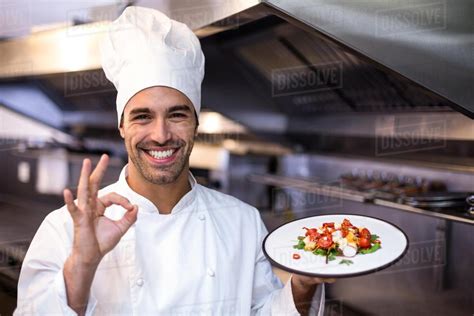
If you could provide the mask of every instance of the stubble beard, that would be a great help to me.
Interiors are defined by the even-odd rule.
[[[152,166],[147,162],[146,154],[140,147],[144,145],[140,143],[133,147],[128,140],[126,143],[126,147],[129,157],[135,168],[145,180],[153,184],[162,185],[169,184],[175,182],[188,164],[190,155],[193,148],[194,141],[192,138],[187,144],[182,140],[165,145],[179,145],[180,148],[177,157],[173,164],[161,167]]]

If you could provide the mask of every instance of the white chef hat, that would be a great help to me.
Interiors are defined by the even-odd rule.
[[[204,75],[204,56],[198,39],[192,31],[184,24],[171,19],[157,10],[134,6],[128,6],[118,19],[112,22],[101,45],[101,56],[102,66],[107,77],[114,85],[118,91],[116,103],[119,124],[125,106],[132,96],[143,89],[154,86],[167,86],[178,90],[189,98],[199,115],[201,105],[201,85]]]

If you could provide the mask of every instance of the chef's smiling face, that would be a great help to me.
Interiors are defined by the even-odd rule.
[[[128,102],[125,108],[119,134],[124,138],[130,162],[136,170],[145,180],[154,184],[167,184],[175,182],[182,172],[189,168],[189,157],[191,153],[197,131],[197,123],[193,105],[187,97],[177,90],[168,87],[156,86],[141,91],[134,95]]]

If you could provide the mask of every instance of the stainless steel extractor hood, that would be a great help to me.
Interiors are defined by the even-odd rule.
[[[377,62],[395,71],[458,105],[460,111],[472,117],[474,112],[474,93],[472,87],[474,83],[474,21],[472,17],[474,2],[467,0],[454,1],[450,0],[432,1],[433,0],[363,1],[304,1],[270,0],[266,3],[287,15],[355,50]]]
[[[470,15],[474,5],[471,1],[463,0],[454,2],[450,1],[435,2],[417,1],[337,2],[317,1],[266,1],[263,5],[269,13],[277,16],[284,21],[280,27],[259,25],[254,28],[252,34],[244,34],[246,30],[235,31],[232,39],[240,38],[243,47],[235,49],[240,56],[256,64],[257,71],[261,73],[269,80],[285,68],[304,66],[309,67],[327,62],[340,63],[341,72],[346,71],[344,79],[353,76],[357,77],[358,83],[353,80],[344,83],[344,87],[332,87],[333,96],[326,100],[314,100],[318,103],[331,102],[336,98],[342,99],[339,107],[349,107],[356,111],[356,106],[338,90],[351,84],[355,88],[366,89],[385,90],[389,98],[383,101],[384,105],[389,105],[391,91],[397,94],[396,102],[416,108],[422,105],[417,95],[428,95],[435,98],[429,102],[433,105],[440,104],[449,106],[472,118],[474,114],[474,107],[472,87],[474,83],[474,58],[472,54],[472,48],[474,44],[473,21]],[[400,80],[406,82],[407,88],[413,91],[412,87],[422,88],[413,93],[396,84]],[[382,71],[378,73],[368,71],[365,65],[374,66]],[[388,75],[393,78],[393,84],[379,81]],[[259,38],[252,47],[243,43],[253,39]],[[279,97],[278,93],[273,90],[273,96]]]
[[[434,7],[422,2],[408,6],[401,2],[340,3],[315,1],[268,1],[245,11],[248,16],[253,13],[260,18],[231,30],[202,39],[207,61],[207,71],[203,89],[203,98],[205,104],[262,133],[285,135],[299,133],[313,134],[330,133],[341,135],[374,137],[404,125],[426,124],[432,121],[443,122],[442,138],[449,140],[474,140],[474,108],[471,100],[474,62],[472,54],[466,53],[474,43],[468,35],[472,25],[468,12],[471,4],[465,0],[455,4],[446,3]],[[356,14],[354,7],[363,12],[366,20]],[[425,23],[441,23],[437,19],[443,19],[443,27]],[[362,34],[370,38],[357,41]]]

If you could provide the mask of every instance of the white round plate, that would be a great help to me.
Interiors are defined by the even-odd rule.
[[[273,265],[289,272],[315,277],[332,278],[350,277],[372,273],[387,267],[393,264],[404,255],[408,247],[408,239],[405,233],[394,225],[378,218],[348,214],[337,214],[333,215],[325,215],[313,216],[295,220],[280,226],[266,236],[263,242],[263,249],[264,253]],[[378,235],[382,247],[374,253],[366,254],[358,254],[354,257],[349,258],[337,256],[336,260],[327,262],[324,256],[316,255],[311,252],[292,248],[298,243],[297,237],[306,235],[303,227],[316,228],[327,222],[341,223],[346,217],[354,226],[367,228],[373,234]],[[339,263],[343,259],[351,260],[353,264],[348,265]],[[293,259],[293,254],[299,254],[301,259]]]

